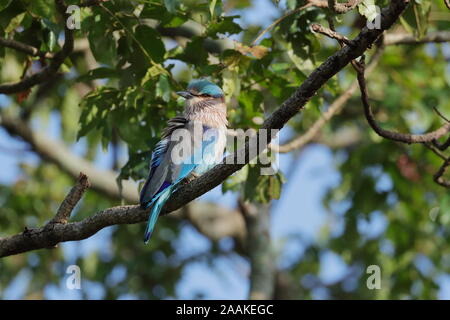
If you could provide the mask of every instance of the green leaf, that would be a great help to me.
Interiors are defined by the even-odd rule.
[[[135,35],[136,39],[137,39],[144,49],[155,62],[159,63],[164,61],[164,56],[166,51],[164,44],[161,39],[160,34],[154,29],[146,25],[140,25],[136,28]]]
[[[236,112],[233,116],[233,120],[239,127],[250,128],[258,128],[254,121],[257,118],[263,118],[263,96],[259,90],[246,90],[240,92],[238,96],[239,108],[237,108]]]
[[[175,13],[177,8],[179,4],[179,1],[177,0],[164,0],[164,4],[168,11],[169,12],[171,13]]]
[[[121,170],[118,180],[125,180],[131,178],[137,180],[143,179],[147,177],[148,173],[148,165],[151,159],[151,150],[146,152],[130,152],[128,161],[125,165]]]
[[[13,31],[20,26],[26,15],[26,12],[24,12],[18,15],[13,18],[5,29],[5,33],[9,33]]]
[[[414,30],[412,26],[402,17],[400,17],[400,21],[401,23],[408,33],[414,34]]]
[[[141,18],[152,19],[160,20],[160,21],[167,17],[171,16],[168,12],[166,6],[158,6],[146,5],[148,6],[144,6],[143,10],[140,16]]]
[[[143,86],[147,84],[148,82],[152,82],[154,78],[161,74],[161,69],[155,66],[154,66],[150,68],[149,68],[146,73],[142,79],[141,84]]]
[[[176,57],[176,58],[195,65],[197,66],[202,65],[206,65],[207,63],[208,54],[204,48],[204,38],[200,37],[194,37],[186,46],[184,52]]]
[[[416,3],[413,4],[415,19],[418,32],[418,37],[420,38],[424,36],[428,27],[428,20],[429,14],[431,10],[431,3],[432,2],[423,0],[424,1],[420,1],[420,4]]]
[[[262,203],[267,203],[271,200],[267,192],[267,186],[269,185],[269,181],[270,177],[265,175],[260,175],[260,168],[257,164],[252,166],[250,166],[249,177],[245,184],[244,193],[244,199],[254,202],[255,201]]]
[[[367,18],[368,21],[373,21],[376,17],[378,14],[376,10],[376,8],[374,0],[364,0],[363,2],[358,5],[358,10],[360,14]]]
[[[211,18],[212,21],[214,18],[215,9],[217,2],[217,0],[212,0],[209,7]]]
[[[1,11],[8,7],[9,5],[12,1],[13,0],[0,0],[0,11]]]
[[[285,178],[281,172],[279,171],[273,175],[261,175],[261,165],[257,164],[255,165],[249,165],[249,169],[248,176],[245,182],[244,190],[244,200],[248,200],[252,202],[269,203],[273,199],[280,199],[282,184],[285,183]]]
[[[226,179],[222,185],[222,192],[224,193],[228,191],[235,191],[233,192],[239,191],[242,187],[243,183],[247,180],[248,176],[249,169],[249,165],[245,165],[243,168],[232,175],[227,179]]]
[[[229,102],[233,96],[234,95],[238,96],[240,91],[240,83],[241,83],[239,75],[237,71],[226,69],[228,70],[224,70],[223,75],[223,86],[222,88],[224,92],[226,101]]]
[[[101,15],[97,15],[90,19],[86,19],[86,24],[83,24],[82,26],[84,30],[89,30],[88,38],[91,50],[94,56],[98,62],[110,65],[113,65],[116,52],[116,43],[112,33],[107,26],[110,24],[109,20],[105,17]]]
[[[160,6],[152,5],[145,6],[139,18],[151,19],[158,20],[161,26],[172,27],[176,27],[184,23],[188,19],[188,15],[179,14],[175,13],[178,6],[179,0],[175,1],[167,1],[170,2],[177,2],[174,4],[168,3],[164,6]],[[171,6],[175,5],[175,7]],[[173,9],[173,11],[169,11]]]
[[[211,18],[212,20],[214,15],[214,11],[216,4],[217,0],[212,0],[210,4],[209,10],[210,9]]]
[[[168,76],[164,74],[163,74],[159,76],[159,80],[157,84],[157,86],[156,93],[157,97],[161,97],[167,103],[170,99],[172,90],[170,85]]]
[[[44,51],[54,51],[57,45],[57,41],[58,33],[59,33],[58,26],[53,23],[47,19],[42,19],[41,21],[41,25],[43,28],[43,37],[44,43],[46,46],[46,48],[40,48]]]
[[[77,81],[80,82],[84,82],[91,81],[97,79],[102,79],[115,78],[119,77],[119,76],[116,70],[114,69],[104,67],[100,67],[89,71],[89,72],[79,77],[78,77]]]
[[[32,0],[30,7],[30,11],[34,14],[41,18],[53,19],[56,16],[55,3],[53,0]]]
[[[243,29],[238,24],[233,21],[233,19],[238,17],[240,16],[225,16],[227,17],[223,17],[218,21],[210,24],[207,30],[207,35],[213,38],[218,38],[218,34],[230,34],[228,35],[240,33]]]
[[[110,115],[111,111],[117,104],[120,92],[114,88],[102,87],[91,93],[86,97],[84,99],[81,104],[82,111],[79,122],[80,124],[80,129],[77,135],[77,139],[78,139],[86,135],[91,131],[95,129],[99,129],[106,125],[107,117]]]
[[[186,16],[173,16],[172,18],[167,20],[168,21],[162,24],[162,25],[169,28],[174,28],[180,26],[188,20]]]
[[[138,105],[138,101],[141,97],[142,99],[142,94],[140,90],[136,87],[127,87],[126,90],[124,100],[124,107],[126,108],[130,108],[137,109]]]
[[[269,185],[269,194],[271,199],[280,199],[281,194],[282,186],[286,181],[286,179],[280,170],[274,175],[270,176]]]

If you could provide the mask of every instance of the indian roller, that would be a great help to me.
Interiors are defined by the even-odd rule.
[[[148,177],[140,193],[140,203],[142,210],[152,206],[143,242],[148,243],[161,210],[172,193],[182,184],[204,173],[222,160],[226,144],[227,116],[227,110],[223,92],[220,87],[205,79],[190,81],[186,91],[176,92],[185,99],[185,105],[184,114],[171,119],[162,134],[161,139],[154,148],[150,165]]]

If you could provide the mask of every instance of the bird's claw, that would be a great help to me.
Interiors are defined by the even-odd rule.
[[[184,179],[184,184],[187,184],[191,182],[200,176],[196,173],[192,172],[185,178]]]

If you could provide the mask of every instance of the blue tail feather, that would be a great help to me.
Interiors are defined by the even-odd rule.
[[[171,195],[173,186],[170,186],[163,191],[158,195],[157,199],[153,200],[154,203],[150,213],[149,218],[146,229],[144,238],[144,242],[147,244],[152,234],[161,210],[164,205]]]

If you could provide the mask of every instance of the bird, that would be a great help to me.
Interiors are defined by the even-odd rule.
[[[163,131],[160,140],[155,146],[151,158],[148,177],[140,193],[140,207],[145,210],[151,207],[150,213],[143,241],[148,244],[161,210],[172,194],[184,183],[188,183],[197,177],[203,174],[217,164],[222,161],[226,145],[226,133],[228,124],[227,117],[227,109],[223,90],[217,85],[205,79],[199,79],[189,82],[186,91],[180,91],[176,93],[185,99],[184,113],[169,120],[166,127]]]

